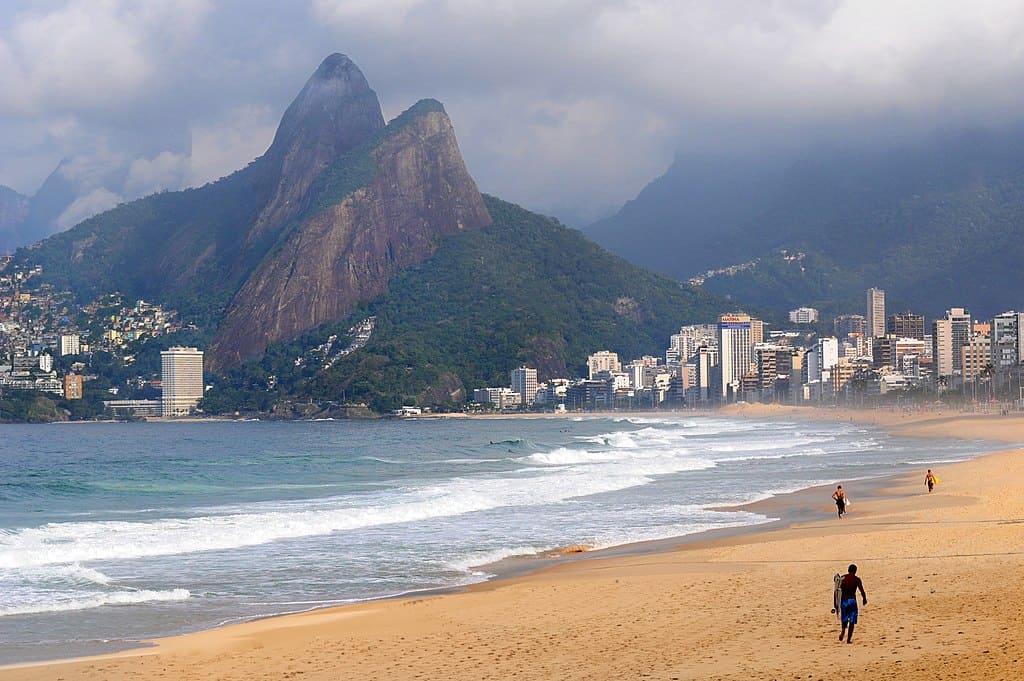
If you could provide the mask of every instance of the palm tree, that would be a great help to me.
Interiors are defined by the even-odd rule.
[[[988,400],[991,401],[992,397],[992,378],[995,374],[995,368],[992,362],[988,362],[979,372],[979,377],[988,385]]]

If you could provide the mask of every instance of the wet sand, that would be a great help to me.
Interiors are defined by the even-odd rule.
[[[858,493],[848,518],[837,520],[826,489],[809,490],[760,502],[752,507],[775,516],[798,518],[785,526],[712,538],[657,552],[570,559],[542,571],[480,585],[461,593],[380,602],[271,619],[159,641],[157,646],[101,658],[0,670],[0,679],[553,679],[1016,679],[1024,665],[1020,584],[1024,574],[1024,450],[1014,450],[936,469],[943,481],[930,496],[923,482],[924,471]],[[749,407],[734,409],[729,415],[859,421],[920,437],[966,437],[1024,444],[1024,418]],[[869,598],[852,644],[838,643],[838,621],[830,612],[832,575],[857,562]]]

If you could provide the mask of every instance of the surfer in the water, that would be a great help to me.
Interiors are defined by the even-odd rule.
[[[840,643],[845,638],[847,643],[851,643],[855,626],[858,620],[858,607],[856,597],[857,590],[861,592],[863,606],[867,604],[866,594],[861,579],[856,576],[857,568],[856,564],[851,564],[848,569],[848,573],[842,579],[840,583],[841,597],[841,618],[842,628],[839,638]]]
[[[846,511],[846,496],[844,491],[842,485],[838,485],[836,490],[832,496],[837,506],[838,517],[842,517]]]

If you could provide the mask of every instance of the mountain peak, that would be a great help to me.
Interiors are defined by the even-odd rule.
[[[269,198],[249,235],[247,247],[252,247],[254,242],[276,232],[296,214],[302,197],[319,174],[334,161],[383,129],[385,124],[378,98],[357,66],[345,55],[334,53],[321,63],[284,114],[272,144],[260,162],[273,188]]]
[[[377,96],[358,67],[345,55],[334,53],[323,61],[285,112],[267,156],[273,157],[284,154],[297,145],[322,144],[326,143],[339,154],[349,150],[384,127],[383,117]]]
[[[353,61],[346,55],[339,53],[334,53],[329,55],[325,58],[317,69],[314,76],[325,79],[343,77],[349,72],[353,71],[362,75]]]

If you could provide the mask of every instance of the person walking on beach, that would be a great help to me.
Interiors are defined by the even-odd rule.
[[[840,518],[846,513],[846,496],[844,491],[842,485],[838,485],[836,490],[832,496],[837,506],[838,516]]]
[[[925,478],[925,479],[929,494],[933,491],[934,486],[936,483],[936,476],[932,473],[931,469],[928,469]]]
[[[851,643],[855,626],[858,621],[858,607],[856,597],[857,590],[859,590],[862,597],[862,604],[867,605],[866,595],[861,578],[856,576],[857,568],[856,564],[851,564],[848,569],[848,573],[843,577],[840,583],[841,597],[841,618],[842,628],[839,637],[840,642],[845,638],[847,643]]]

